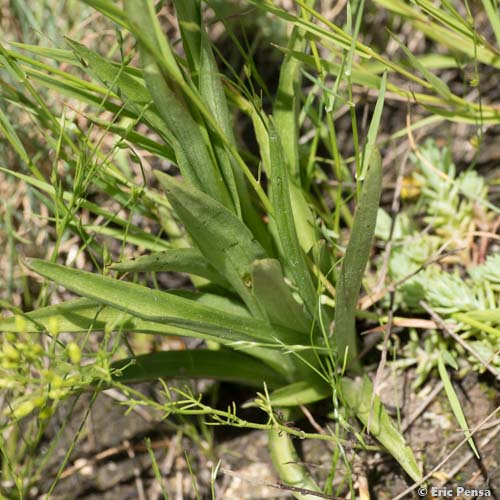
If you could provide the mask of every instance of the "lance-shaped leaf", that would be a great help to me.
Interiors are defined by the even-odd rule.
[[[207,129],[218,165],[233,200],[237,213],[243,220],[266,250],[271,248],[267,229],[256,210],[251,199],[244,173],[234,160],[233,155],[227,152],[227,146],[221,138],[221,132],[229,144],[236,147],[231,116],[228,106],[222,82],[213,52],[211,43],[202,22],[201,4],[200,0],[175,0],[174,2],[188,63],[192,73],[192,77],[198,89],[203,100],[221,130],[217,133],[209,127]]]
[[[271,193],[271,200],[274,210],[274,218],[284,255],[285,263],[298,288],[300,296],[304,302],[309,313],[314,317],[316,305],[316,292],[307,263],[306,257],[299,243],[292,211],[287,170],[279,137],[273,124],[269,122],[269,134]]]
[[[262,387],[263,380],[272,387],[278,386],[285,381],[279,374],[261,362],[247,355],[226,349],[213,351],[205,350],[166,351],[142,355],[117,361],[111,367],[120,371],[112,377],[119,382],[126,383],[146,381],[161,378],[206,378],[224,381],[237,382],[257,387]]]
[[[270,398],[271,404],[275,407],[290,407],[314,403],[322,400],[330,396],[332,392],[332,387],[324,381],[317,379],[313,381],[300,381],[281,387],[270,394]]]
[[[125,5],[127,14],[133,33],[138,40],[144,79],[160,115],[177,142],[172,145],[176,153],[185,157],[198,178],[197,187],[231,210],[236,210],[221,173],[210,152],[205,141],[203,133],[195,119],[198,113],[194,110],[189,110],[187,106],[179,96],[182,92],[178,85],[178,81],[184,81],[181,71],[162,31],[151,0],[126,0]],[[167,66],[169,73],[161,70]]]
[[[193,337],[221,341],[217,335],[208,335],[163,323],[148,321],[115,308],[103,305],[93,300],[82,298],[51,306],[44,307],[17,317],[4,318],[0,320],[0,330],[5,332],[20,333],[32,333],[49,331],[55,327],[60,331],[71,333],[80,333],[92,331],[103,331],[109,328],[128,333],[141,333]],[[237,333],[233,340],[239,340]]]
[[[211,45],[202,22],[201,2],[197,0],[175,0],[174,2],[184,47],[192,77],[204,102],[207,106],[221,130],[232,144],[235,144],[232,123],[223,87]],[[239,168],[234,169],[224,146],[217,133],[208,130],[212,145],[219,167],[232,198],[238,214],[240,214],[240,195],[248,195],[243,175]]]
[[[32,259],[26,263],[32,270],[77,294],[145,319],[216,336],[222,340],[240,340],[253,341],[257,340],[272,343],[274,338],[286,343],[298,343],[301,335],[277,326],[272,326],[266,321],[232,314],[168,293],[150,289],[143,286],[62,266],[36,259]]]
[[[294,26],[289,40],[288,47],[289,52],[286,53],[280,70],[280,74],[273,115],[275,119],[276,127],[282,141],[284,155],[290,176],[296,182],[300,181],[299,162],[299,122],[298,118],[301,90],[302,75],[300,71],[302,64],[300,60],[292,56],[291,52],[296,51],[301,53],[306,51],[307,41],[306,35],[298,26]],[[314,4],[315,0],[306,0],[306,4],[310,6]],[[310,17],[307,10],[302,12],[306,19]]]
[[[365,426],[369,427],[370,432],[387,450],[399,463],[410,477],[415,481],[419,481],[422,477],[411,448],[406,443],[403,437],[396,429],[378,397],[372,398],[374,389],[372,384],[368,378],[364,377],[362,380],[355,380],[347,378],[341,378],[341,384],[342,396],[347,406]],[[371,402],[373,398],[373,407],[371,407]]]
[[[272,323],[276,324],[308,334],[311,326],[303,306],[295,300],[291,291],[290,287],[286,285],[284,279],[279,261],[272,259],[254,260],[252,272],[254,291],[255,295],[259,300],[265,309]]]
[[[384,103],[387,80],[387,72],[384,72],[379,89],[379,93],[372,117],[366,139],[366,143],[363,152],[363,157],[360,180],[364,180],[364,177],[369,166],[369,162],[373,151],[376,146],[376,139],[378,135],[379,127]]]
[[[165,190],[168,198],[177,215],[201,252],[214,268],[230,283],[255,317],[266,318],[266,314],[253,293],[252,286],[252,262],[266,257],[265,252],[249,230],[239,218],[211,197],[179,181],[160,172],[155,173]]]
[[[322,491],[317,485],[298,455],[293,442],[291,436],[277,428],[269,431],[268,435],[269,441],[269,447],[273,464],[279,475],[281,481],[290,487],[305,490],[309,490],[310,494],[304,492],[300,493],[294,493],[295,498],[302,500],[317,500],[318,496],[313,493]],[[290,412],[287,410],[282,411],[284,421],[290,416]]]
[[[151,105],[152,101],[151,95],[146,87],[143,79],[131,74],[130,68],[121,66],[103,57],[79,43],[75,41],[67,39],[66,41],[72,49],[86,65],[85,68],[93,77],[108,85],[113,85],[117,93],[125,102],[125,108],[134,110],[135,114],[139,116],[167,142],[170,143],[172,135],[170,130],[159,115],[156,109]],[[179,165],[180,169],[187,168],[186,172],[182,174],[189,178],[196,178],[195,173],[190,172],[190,165]]]
[[[82,298],[43,308],[24,314],[19,318],[14,316],[0,320],[0,331],[16,333],[33,333],[51,331],[54,327],[59,331],[70,333],[84,333],[108,330],[118,331],[126,333],[138,333],[188,337],[212,341],[235,348],[259,360],[282,375],[284,380],[291,381],[301,376],[294,361],[290,356],[282,357],[277,355],[278,350],[261,347],[250,337],[246,337],[238,332],[226,331],[223,338],[217,333],[207,333],[174,326],[168,323],[147,320],[115,308],[103,305],[93,300]],[[207,293],[202,294],[185,291],[176,291],[171,294],[238,317],[252,318],[243,304],[235,299]]]
[[[450,364],[457,369],[458,367],[452,355],[447,351],[443,351],[439,353],[438,364],[438,371],[442,381],[448,399],[456,419],[465,435],[468,439],[468,443],[477,458],[480,459],[480,457],[474,442],[473,438],[470,433],[470,429],[462,409],[460,402],[446,368],[445,360],[449,360]]]
[[[113,325],[116,330],[120,329],[126,332],[156,333],[188,336],[183,329],[170,326],[163,323],[154,323],[109,306],[105,306],[96,301],[83,298],[44,307],[21,315],[26,321],[17,321],[15,316],[0,319],[0,329],[10,332],[24,332],[33,333],[48,330],[50,319],[54,318],[58,321],[59,329],[76,333],[89,330],[97,331]],[[170,294],[234,315],[251,318],[250,314],[242,302],[234,298],[208,293],[200,293],[183,290],[170,291]],[[233,340],[238,341],[239,337],[235,335]],[[210,340],[216,340],[217,336],[212,336]]]
[[[357,358],[357,340],[355,326],[355,315],[357,302],[372,243],[381,191],[382,169],[380,154],[374,150],[365,180],[363,184],[349,242],[342,263],[337,284],[336,294],[334,344],[341,364],[348,348],[347,361],[351,368],[359,370],[359,362]]]
[[[192,248],[181,248],[177,249],[171,249],[142,256],[137,258],[114,263],[109,267],[114,270],[124,272],[167,272],[171,271],[188,273],[203,277],[226,288],[230,286],[227,280],[217,272],[217,271],[205,258],[198,249]]]
[[[108,85],[115,86],[118,94],[125,100],[125,109],[132,109],[171,146],[174,151],[177,163],[183,176],[192,184],[201,188],[202,183],[196,169],[196,163],[193,163],[194,153],[191,157],[187,155],[178,138],[173,132],[169,123],[165,121],[156,108],[151,106],[152,97],[142,78],[137,78],[136,74],[132,76],[129,68],[124,68],[104,58],[75,41],[68,40],[69,44],[78,56],[84,60],[90,73]],[[193,134],[200,140],[201,133],[195,124]],[[180,109],[177,102],[177,110],[181,115],[188,114],[186,110]]]

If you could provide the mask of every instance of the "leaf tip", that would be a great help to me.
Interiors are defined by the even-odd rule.
[[[22,264],[30,269],[33,269],[33,263],[38,259],[30,258],[23,258],[22,260]]]

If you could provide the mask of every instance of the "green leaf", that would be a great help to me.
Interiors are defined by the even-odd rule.
[[[480,458],[472,437],[470,433],[468,425],[457,395],[454,389],[445,365],[445,359],[451,357],[451,355],[445,351],[440,353],[438,360],[438,370],[449,402],[456,419],[468,440],[469,445],[478,459]]]
[[[386,412],[378,396],[372,398],[374,389],[372,384],[367,377],[355,380],[344,377],[340,381],[343,398],[347,406],[365,426],[369,427],[370,432],[387,450],[399,463],[410,477],[415,481],[419,481],[422,477],[411,448],[406,443],[403,437],[394,426],[390,418]],[[372,399],[374,400],[373,407],[370,406]]]
[[[120,26],[129,29],[128,23],[124,12],[120,8],[116,6],[116,2],[108,0],[83,0],[84,2],[103,14],[108,18]]]
[[[130,243],[151,251],[159,252],[168,248],[169,247],[169,243],[156,236],[141,230],[135,232],[133,227],[117,228],[104,225],[85,225],[81,226],[88,232],[112,237],[120,241]]]
[[[310,490],[312,492],[321,492],[298,455],[290,435],[278,429],[273,429],[269,431],[269,447],[273,464],[279,475],[281,481],[290,487]],[[318,496],[312,494],[308,494],[295,492],[294,497],[301,500],[317,500]],[[290,414],[288,410],[283,410],[283,419],[287,420]]]
[[[129,126],[125,127],[109,121],[100,118],[94,115],[85,114],[85,117],[90,121],[105,130],[117,135],[134,146],[145,150],[157,157],[164,158],[173,163],[176,163],[176,158],[173,149],[167,144],[162,143],[138,132],[131,130]]]
[[[185,50],[192,76],[199,90],[200,94],[221,130],[231,143],[235,145],[232,122],[218,69],[209,39],[202,22],[201,4],[199,0],[174,0],[175,7]],[[219,167],[232,198],[237,214],[241,212],[239,195],[248,196],[246,185],[241,170],[233,167],[224,146],[216,132],[208,131]]]
[[[272,387],[281,385],[285,381],[279,374],[261,362],[247,355],[226,349],[212,351],[208,350],[190,350],[157,352],[120,360],[112,364],[113,369],[120,370],[112,376],[117,382],[130,383],[154,380],[160,378],[180,378],[187,379],[196,378],[213,379],[223,381],[236,382],[256,387],[262,387],[263,382]]]
[[[232,294],[225,295],[221,295],[214,293],[202,292],[204,293],[195,292],[184,290],[174,290],[169,292],[175,295],[207,306],[213,308],[232,314],[249,318],[253,317],[240,299]]]
[[[252,270],[254,291],[255,295],[265,309],[272,323],[279,325],[308,334],[311,327],[310,323],[307,318],[305,309],[294,298],[290,289],[285,283],[280,263],[276,260],[272,259],[254,260]]]
[[[332,387],[324,382],[318,381],[312,383],[308,381],[300,381],[278,388],[270,394],[270,398],[271,404],[275,407],[289,407],[310,404],[324,399],[331,395],[332,391]]]
[[[458,370],[459,367],[455,359],[449,351],[445,350],[444,349],[441,353],[441,357],[442,357],[444,363],[447,364],[456,370]]]
[[[26,165],[31,167],[32,163],[30,157],[27,152],[15,129],[11,123],[8,117],[4,112],[2,108],[0,108],[0,131],[2,135],[8,142],[12,148]],[[39,179],[43,179],[43,176],[39,173],[35,175]],[[31,171],[33,172],[37,172],[32,166]]]
[[[500,338],[500,329],[490,326],[484,322],[492,322],[495,324],[500,324],[500,309],[491,309],[482,311],[478,310],[465,313],[455,313],[451,316],[457,320],[467,324],[481,331],[483,331],[497,338]]]
[[[153,98],[143,80],[131,75],[130,70],[104,58],[75,41],[66,40],[79,57],[84,60],[90,73],[106,84],[116,87],[118,94],[124,97],[125,107],[133,110],[171,146],[174,151],[177,163],[183,176],[194,185],[208,190],[214,196],[218,196],[218,192],[210,191],[214,185],[214,178],[208,179],[204,177],[207,169],[213,164],[198,126],[188,112],[169,89],[165,90],[166,94],[163,100],[154,99],[156,107],[152,107]],[[164,114],[168,114],[168,120],[164,118]],[[166,106],[169,112],[164,112]],[[204,169],[198,165],[205,165]]]
[[[202,30],[203,32],[202,21],[201,5],[199,0],[173,0],[174,5],[182,39],[184,49],[190,69],[192,73],[192,77],[199,87],[200,81],[200,66],[201,52],[205,49],[202,45]]]
[[[232,314],[179,297],[173,294],[150,289],[136,284],[117,280],[112,278],[73,269],[37,259],[33,259],[26,263],[30,269],[78,294],[147,320],[187,329],[214,336],[223,341],[253,341],[257,340],[272,343],[275,337],[286,343],[298,343],[301,336],[295,332],[271,325],[265,321]]]
[[[236,333],[224,339],[216,334],[207,334],[173,326],[168,324],[146,320],[123,311],[86,298],[81,298],[46,307],[24,314],[17,320],[15,316],[0,319],[0,330],[7,332],[20,333],[26,332],[32,333],[49,331],[55,324],[59,330],[74,333],[79,333],[93,331],[103,331],[110,328],[115,331],[158,334],[202,338],[224,344],[241,341],[241,337]],[[251,318],[250,314],[242,303],[233,298],[206,293],[197,293],[184,291],[173,291],[171,294],[208,307],[216,309],[237,317]],[[251,350],[258,349],[252,344]],[[271,351],[275,357],[275,351]]]
[[[205,258],[196,248],[181,248],[179,249],[171,249],[112,264],[110,268],[117,271],[124,272],[167,272],[171,271],[188,273],[203,277],[211,281],[224,287],[229,287],[228,283]]]
[[[360,291],[362,280],[368,260],[375,228],[377,213],[381,192],[382,168],[380,155],[376,149],[372,155],[369,169],[362,187],[359,203],[355,215],[350,239],[342,263],[337,284],[337,288],[335,312],[334,347],[338,354],[339,363],[342,363],[347,348],[348,350],[347,356],[348,364],[354,369],[359,369],[360,365],[357,359],[357,338],[355,328],[355,318],[356,306]]]
[[[265,11],[270,13],[284,20],[291,25],[300,27],[304,31],[320,39],[324,39],[334,43],[345,49],[350,49],[351,37],[339,27],[330,22],[326,28],[308,19],[300,18],[296,16],[288,10],[285,10],[269,2],[262,0],[248,0],[253,4]],[[369,52],[369,48],[357,42],[356,46],[360,57],[370,57]]]
[[[310,315],[315,317],[317,298],[315,289],[308,266],[306,257],[300,245],[296,230],[291,203],[288,176],[280,139],[274,125],[270,122],[269,131],[271,198],[277,230],[282,248],[285,265],[296,284],[300,295]]]
[[[454,122],[473,123],[479,119],[484,123],[498,123],[500,113],[493,106],[483,105],[479,108],[477,103],[467,101],[453,94],[452,99],[456,104],[450,112],[446,109],[450,104],[450,100],[434,94],[410,91],[403,87],[387,81],[387,90],[409,100],[417,102],[435,115],[439,115]],[[416,82],[424,88],[432,90],[432,85],[425,80],[417,76],[415,72],[407,74],[403,68],[388,61],[377,61],[371,60],[367,63],[359,64],[353,62],[351,77],[352,84],[362,85],[378,91],[380,89],[381,79],[377,73],[385,69],[389,71],[396,71],[412,81]],[[343,65],[320,58],[319,63],[326,73],[343,76]],[[293,56],[309,66],[316,69],[317,61],[310,55],[293,52]],[[420,64],[427,66],[425,59],[419,58]],[[327,88],[322,89],[327,92]],[[282,51],[288,51],[281,48]]]
[[[498,5],[496,1],[492,0],[482,0],[484,8],[489,20],[496,39],[497,44],[500,48],[500,16],[498,10]]]
[[[367,139],[363,153],[363,160],[360,180],[364,180],[374,148],[376,147],[376,139],[378,135],[379,127],[384,104],[387,78],[387,72],[384,72],[380,85],[379,93],[368,132]]]
[[[71,333],[82,333],[92,331],[103,331],[109,327],[117,331],[193,337],[220,341],[216,335],[204,335],[200,333],[162,323],[145,320],[118,309],[103,305],[93,300],[82,298],[47,307],[41,308],[23,315],[20,320],[15,317],[11,317],[0,320],[0,330],[7,332],[20,333],[26,332],[31,333],[50,331],[55,325],[59,331]]]
[[[394,35],[392,35],[402,50],[408,58],[412,66],[421,73],[424,77],[432,86],[434,90],[446,100],[448,100],[453,96],[449,88],[444,81],[435,75],[423,65],[403,43]]]
[[[289,183],[290,193],[290,198],[294,221],[298,239],[302,250],[307,254],[317,242],[316,225],[314,215],[307,201],[304,190],[292,182]]]
[[[496,308],[498,309],[478,310],[470,311],[466,313],[461,314],[461,317],[466,316],[476,320],[481,321],[491,322],[495,324],[500,324],[500,308]]]
[[[68,63],[73,65],[78,64],[78,60],[70,50],[58,48],[48,47],[44,47],[37,45],[22,43],[14,41],[9,41],[8,44],[13,47],[20,48],[24,50],[38,55],[60,63]]]
[[[277,131],[282,141],[283,151],[291,179],[300,182],[299,161],[299,128],[298,117],[300,101],[302,76],[300,70],[302,65],[301,61],[295,58],[288,52],[281,65],[279,81],[273,112]],[[307,39],[303,31],[298,26],[294,26],[288,44],[288,51],[305,52],[307,44]],[[310,16],[303,10],[302,15],[308,20]],[[306,0],[309,5],[314,4],[314,0]]]
[[[459,30],[456,23],[451,23],[447,20],[445,27],[431,20],[421,12],[419,8],[415,8],[412,3],[407,2],[404,0],[375,0],[377,4],[381,5],[391,11],[399,14],[409,21],[415,29],[422,32],[431,39],[447,47],[454,52],[460,52],[473,59],[492,66],[498,68],[500,64],[497,51],[492,47],[486,46],[477,40],[477,31],[475,35],[470,31],[465,35],[463,30]],[[460,26],[463,28],[463,22]],[[439,9],[443,13],[442,9]]]
[[[86,70],[92,75],[107,85],[113,85],[116,89],[117,93],[124,98],[126,109],[132,109],[137,116],[141,116],[144,121],[162,137],[171,147],[175,141],[169,127],[164,122],[155,108],[151,106],[152,98],[143,81],[130,74],[129,68],[125,68],[100,56],[100,55],[77,42],[67,39],[67,42],[73,50],[86,64]],[[190,164],[184,161],[182,157],[176,157],[179,167],[183,175],[194,183],[198,182],[197,177]]]
[[[233,287],[240,296],[254,316],[262,318],[268,317],[265,312],[253,294],[251,275],[253,261],[261,259],[266,257],[265,252],[249,230],[239,218],[211,197],[183,183],[160,172],[156,172],[156,176],[165,190],[168,198],[177,215],[201,252],[207,260]]]
[[[193,178],[188,179],[195,186],[231,210],[236,210],[221,173],[212,156],[204,139],[203,130],[196,121],[198,114],[194,109],[189,109],[181,98],[184,87],[178,88],[179,82],[185,83],[181,71],[162,31],[151,0],[126,0],[125,5],[127,14],[133,33],[138,39],[144,79],[160,115],[175,139],[172,144],[179,162],[185,158],[198,182],[193,183]]]

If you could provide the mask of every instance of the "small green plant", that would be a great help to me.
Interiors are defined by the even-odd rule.
[[[448,148],[439,149],[432,140],[428,140],[411,158],[416,168],[412,181],[418,188],[417,201],[398,214],[392,238],[394,246],[389,258],[389,277],[394,282],[399,282],[395,303],[406,310],[430,313],[440,331],[432,330],[425,333],[423,342],[415,330],[410,331],[410,340],[403,349],[403,358],[394,363],[400,366],[416,365],[416,376],[412,387],[420,388],[434,370],[439,374],[455,417],[468,439],[469,445],[478,457],[478,452],[470,435],[464,414],[447,371],[447,366],[466,374],[471,367],[481,373],[488,371],[498,378],[500,374],[500,357],[498,351],[498,340],[500,336],[498,310],[500,299],[497,267],[500,262],[498,253],[489,255],[482,265],[472,264],[471,247],[472,236],[480,229],[494,225],[497,209],[488,203],[485,181],[473,171],[465,171],[458,176]],[[384,212],[379,219],[377,234],[387,239],[390,231],[387,225],[389,217]],[[442,254],[445,250],[450,253],[446,269],[442,264]]]
[[[184,179],[154,172],[166,197],[149,190],[149,203],[156,203],[165,232],[177,238],[164,241],[166,249],[134,260],[111,264],[103,276],[36,259],[25,262],[31,270],[85,298],[28,312],[22,330],[18,320],[3,320],[0,327],[7,332],[44,331],[54,321],[65,333],[109,329],[190,336],[210,341],[211,349],[156,353],[123,360],[114,366],[113,379],[120,384],[141,380],[181,376],[236,380],[271,391],[266,398],[267,413],[330,397],[367,425],[372,412],[371,433],[393,454],[412,478],[417,481],[421,475],[409,448],[391,423],[377,398],[371,409],[371,386],[366,377],[362,383],[349,377],[362,373],[356,350],[355,308],[372,240],[381,188],[381,164],[378,152],[372,148],[365,151],[363,182],[359,182],[358,203],[351,236],[338,274],[334,337],[328,331],[332,318],[321,302],[322,284],[312,270],[329,269],[334,262],[322,252],[304,192],[300,189],[297,114],[298,96],[293,93],[299,66],[293,58],[284,61],[273,115],[265,114],[256,102],[246,101],[253,119],[268,187],[267,193],[249,169],[237,150],[224,89],[202,21],[199,2],[175,2],[187,61],[179,61],[164,37],[151,1],[130,0],[122,11],[110,3],[89,2],[136,36],[142,70],[130,65],[131,55],[117,63],[69,40],[72,62],[79,61],[88,72],[107,85],[100,98],[104,107],[112,104],[108,97],[122,96],[125,112],[148,124],[167,143],[162,155],[175,160]],[[293,444],[274,418],[269,424],[271,453],[275,466],[288,485],[318,491],[303,466],[289,464],[296,459]],[[115,278],[114,274],[168,271],[189,272],[200,291],[194,293],[157,290]],[[98,176],[106,191],[116,184],[137,190],[104,160],[98,165],[82,164],[82,193],[93,174]],[[148,141],[132,134],[132,128],[122,129],[124,144],[142,146]],[[304,46],[305,40],[296,27],[290,42],[292,48]],[[4,61],[13,72],[18,73],[17,62],[4,50]],[[123,240],[133,236],[133,228],[129,225]],[[71,204],[81,204],[74,191]],[[237,416],[227,418],[227,424],[237,423]],[[42,191],[51,188],[40,180]],[[61,377],[64,386],[72,377]],[[121,133],[111,122],[107,127]],[[262,212],[270,222],[263,224]],[[179,410],[176,403],[168,412]],[[70,208],[65,218],[73,216]]]
[[[412,158],[416,169],[413,175],[413,181],[418,187],[418,199],[397,215],[393,237],[394,246],[389,259],[389,276],[393,282],[401,282],[396,294],[396,303],[406,310],[417,312],[427,312],[422,304],[426,304],[449,324],[449,328],[462,337],[462,342],[457,342],[456,337],[432,335],[426,339],[424,351],[412,340],[407,348],[414,354],[427,352],[418,364],[419,375],[415,381],[415,386],[421,385],[432,369],[438,366],[437,346],[469,360],[478,371],[483,372],[488,368],[494,373],[498,371],[500,360],[497,350],[499,334],[497,313],[500,300],[497,269],[499,261],[498,253],[487,256],[483,264],[478,265],[473,263],[471,242],[475,234],[481,234],[480,228],[487,228],[494,225],[497,211],[487,200],[487,189],[484,179],[475,172],[469,170],[457,175],[448,148],[439,149],[433,141],[427,141]],[[378,221],[377,235],[388,238],[387,214],[382,214]]]
[[[128,396],[127,405],[152,405],[167,416],[204,415],[206,423],[268,430],[271,458],[284,484],[294,487],[297,498],[312,498],[322,490],[299,461],[291,437],[332,440],[344,456],[345,435],[353,431],[359,449],[375,449],[366,444],[362,430],[368,431],[415,482],[422,478],[412,451],[392,422],[363,371],[356,332],[357,305],[371,249],[382,187],[382,164],[376,141],[386,90],[414,100],[434,111],[434,118],[495,124],[499,118],[498,109],[486,103],[473,103],[454,93],[402,44],[401,49],[420,77],[357,40],[365,2],[348,4],[347,21],[341,29],[314,10],[314,0],[297,1],[297,15],[277,7],[272,1],[252,0],[248,3],[292,27],[271,106],[253,86],[262,80],[252,60],[244,54],[245,66],[241,76],[228,65],[225,77],[204,25],[202,3],[199,0],[174,0],[182,44],[180,49],[164,37],[153,0],[124,0],[124,9],[109,0],[86,0],[118,34],[106,55],[68,38],[65,50],[15,43],[0,47],[1,81],[4,100],[25,110],[46,134],[53,168],[48,177],[27,150],[4,110],[0,109],[0,128],[30,175],[0,168],[32,186],[49,210],[58,238],[49,259],[28,259],[25,266],[40,276],[82,298],[45,306],[48,289],[43,288],[38,309],[0,320],[0,329],[5,332],[0,361],[2,382],[15,404],[3,416],[2,426],[11,425],[30,413],[48,414],[61,398],[86,388],[120,387]],[[418,162],[422,195],[417,210],[425,206],[425,222],[435,228],[435,234],[418,238],[410,214],[403,213],[395,231],[397,246],[389,261],[390,278],[396,281],[424,265],[446,238],[459,248],[464,227],[470,227],[476,203],[486,207],[486,189],[481,178],[471,172],[456,177],[452,162],[429,142]],[[492,305],[499,298],[495,256],[471,272],[471,281],[463,283],[432,265],[397,289],[397,303],[416,310],[426,300],[437,311],[474,330],[477,342],[490,342],[483,333],[498,330],[478,314],[494,309]],[[189,389],[173,388],[163,381],[164,402],[154,402],[134,390],[131,383],[175,378],[227,380],[256,388],[256,399],[251,402],[267,415],[267,423],[246,422],[234,406],[224,411],[207,404]],[[111,357],[124,351],[109,347],[111,332],[183,336],[205,341],[205,348],[121,356],[111,364]],[[329,434],[308,434],[286,423],[298,406],[329,399],[337,425]],[[448,29],[429,31],[445,42],[448,31],[460,39],[459,49],[469,56],[471,44],[477,48],[477,60],[497,66],[496,51],[481,38],[473,39],[470,25],[463,25],[447,13]],[[90,106],[83,115],[89,129],[82,132],[66,108],[57,114],[46,103],[32,82]],[[380,93],[365,137],[360,138],[352,87],[360,84]],[[76,235],[95,272],[56,263],[67,235]],[[341,158],[333,115],[347,105],[352,125],[353,158]],[[397,2],[378,2],[426,27],[425,16],[438,17],[427,2],[417,2],[426,14]],[[162,290],[158,284],[157,273],[176,271],[188,274],[192,290]],[[320,142],[331,156],[336,188],[316,189],[316,181],[325,181],[325,172],[316,167]],[[251,123],[258,151],[249,151],[235,133],[235,116],[244,116]],[[442,375],[455,352],[431,336],[428,351],[437,345],[453,355],[426,359],[421,380],[436,366]],[[114,259],[100,238],[108,237],[119,243],[119,256],[132,244],[146,252],[136,258]],[[89,363],[80,359],[90,333],[105,332],[100,352]],[[422,92],[411,92],[389,81],[390,71],[422,87]],[[29,334],[50,333],[50,352],[43,355]],[[313,140],[299,149],[299,131],[306,122],[313,129]],[[304,75],[314,84],[310,96],[303,96],[301,84]],[[85,334],[83,342],[61,339],[60,334]],[[409,254],[404,244],[410,237],[418,240]],[[144,151],[163,167],[151,169]],[[349,239],[340,238],[343,226],[349,227]],[[219,2],[206,2],[220,15]],[[65,63],[71,70],[60,70],[54,63]],[[416,341],[407,348],[417,357]],[[24,396],[18,387],[31,388]],[[461,216],[450,222],[450,212]],[[458,306],[454,292],[463,296]],[[181,175],[172,175],[174,164]]]

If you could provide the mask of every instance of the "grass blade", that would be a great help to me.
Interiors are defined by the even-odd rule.
[[[283,150],[290,176],[296,183],[300,182],[298,141],[299,137],[298,110],[300,102],[301,88],[301,75],[300,70],[302,65],[301,61],[293,57],[290,52],[287,52],[281,65],[279,81],[273,112],[277,131],[282,140]],[[291,51],[304,52],[307,45],[307,39],[303,31],[296,25],[292,31],[288,45],[288,50]],[[308,5],[314,5],[314,0],[307,0]],[[302,14],[307,18],[310,16],[306,12]]]
[[[495,7],[496,2],[489,0],[482,0],[484,8],[489,20],[497,42],[497,44],[500,48],[500,16],[498,12],[498,5]]]
[[[357,338],[355,328],[355,316],[356,306],[371,247],[375,226],[382,185],[382,168],[380,155],[376,149],[372,155],[366,178],[363,184],[358,206],[355,215],[350,239],[343,259],[337,284],[335,315],[334,346],[337,352],[339,361],[341,364],[347,352],[348,365],[354,369],[359,369],[359,363],[357,359]]]
[[[408,58],[412,66],[423,75],[426,80],[431,84],[433,89],[444,99],[448,101],[452,98],[452,94],[449,88],[444,81],[435,75],[422,64],[413,54],[396,36],[392,34],[393,39],[397,42],[399,46]]]
[[[125,4],[128,17],[132,25],[134,34],[138,35],[142,69],[145,82],[157,107],[159,113],[175,139],[173,146],[179,159],[184,157],[190,165],[198,180],[195,186],[231,210],[236,210],[219,168],[214,162],[203,136],[202,131],[193,116],[198,114],[193,110],[189,110],[175,92],[181,92],[176,83],[184,79],[172,52],[163,34],[156,15],[153,2],[149,0],[127,0]],[[156,57],[160,57],[168,69],[168,74],[164,73]],[[151,52],[150,47],[158,48],[158,54]]]
[[[443,353],[440,353],[438,360],[438,369],[447,397],[456,419],[468,440],[469,445],[477,458],[479,459],[480,457],[471,435],[462,409],[458,398],[446,369],[445,362],[443,358]]]
[[[384,104],[387,79],[387,72],[384,72],[380,85],[379,93],[368,132],[367,137],[367,141],[363,153],[362,170],[360,180],[364,180],[372,154],[375,148],[381,118]]]
[[[300,245],[296,230],[291,203],[288,176],[280,139],[274,125],[270,122],[269,138],[270,160],[271,200],[274,211],[274,217],[280,241],[284,254],[285,264],[296,283],[300,295],[310,315],[314,318],[316,310],[316,290],[313,283],[305,255]]]

